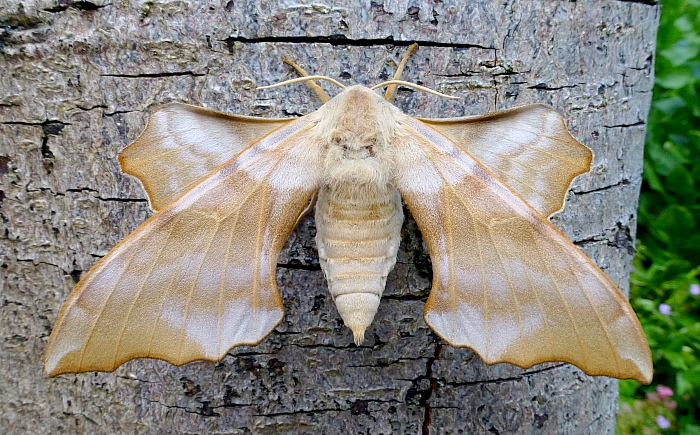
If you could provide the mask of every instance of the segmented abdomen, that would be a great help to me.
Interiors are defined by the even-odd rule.
[[[401,197],[393,185],[382,189],[360,190],[324,188],[320,190],[316,206],[317,244],[321,266],[327,279],[330,292],[346,325],[352,329],[357,343],[361,343],[364,333],[374,317],[385,286],[387,275],[394,267],[400,239],[400,231],[403,220]]]

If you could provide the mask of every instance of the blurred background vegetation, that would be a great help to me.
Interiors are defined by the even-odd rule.
[[[655,63],[656,76],[646,142],[642,193],[640,199],[637,253],[634,262],[635,270],[632,275],[631,302],[640,319],[652,349],[655,371],[652,385],[644,386],[635,381],[620,381],[621,398],[618,419],[618,434],[669,434],[700,435],[700,262],[700,123],[700,0],[661,0],[662,7]]]

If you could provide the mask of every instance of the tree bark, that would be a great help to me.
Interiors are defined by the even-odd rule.
[[[534,1],[525,0],[449,2],[390,0],[366,2],[280,1],[204,2],[181,0],[134,3],[116,0],[0,0],[0,196],[2,264],[0,370],[0,426],[17,433],[450,433],[614,433],[617,381],[590,377],[568,364],[545,364],[525,370],[506,364],[486,366],[468,349],[453,349],[434,336],[421,317],[430,288],[428,255],[414,221],[406,219],[399,258],[364,346],[356,347],[336,311],[317,263],[313,217],[304,218],[281,253],[278,280],[286,308],[284,322],[258,346],[235,348],[221,363],[195,362],[178,368],[157,360],[134,360],[111,373],[91,373],[47,378],[42,368],[45,344],[60,307],[79,278],[103,255],[151,214],[139,182],[120,173],[116,153],[140,134],[150,113],[162,102],[179,101],[238,114],[274,117],[298,116],[319,107],[305,84],[258,92],[254,88],[297,76],[282,60],[291,58],[312,73],[367,86],[390,78],[410,42],[419,41],[420,49],[409,61],[403,78],[461,98],[455,102],[419,92],[399,91],[397,106],[415,117],[446,117],[476,114],[531,103],[548,103],[564,115],[574,136],[596,152],[592,171],[574,181],[565,209],[552,220],[626,291],[634,243],[637,199],[641,180],[643,140],[653,81],[653,57],[659,7],[655,1]]]

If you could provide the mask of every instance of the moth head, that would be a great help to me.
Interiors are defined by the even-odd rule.
[[[345,160],[361,160],[375,158],[387,147],[381,136],[373,133],[374,132],[360,133],[339,129],[332,132],[329,136],[328,147],[330,152],[337,155],[338,159]]]
[[[354,86],[346,89],[334,98],[322,108],[324,112],[318,125],[319,137],[326,149],[325,167],[327,183],[374,184],[386,184],[389,179],[391,163],[390,144],[397,129],[395,113],[397,109],[368,88],[361,86]]]

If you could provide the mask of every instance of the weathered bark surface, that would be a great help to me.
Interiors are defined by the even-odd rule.
[[[400,92],[397,104],[410,115],[425,117],[459,116],[537,102],[549,103],[565,115],[573,135],[596,152],[593,171],[576,179],[565,210],[553,220],[625,290],[632,255],[645,126],[651,95],[654,44],[659,7],[652,1],[498,1],[438,2],[398,0],[373,2],[247,1],[214,2],[157,0],[152,2],[41,0],[23,2],[0,0],[0,174],[2,282],[0,305],[0,426],[15,433],[420,433],[613,433],[616,404],[616,381],[589,377],[567,364],[546,364],[525,371],[509,365],[485,366],[471,351],[443,345],[423,322],[422,313],[430,287],[427,254],[415,224],[410,218],[404,226],[401,252],[366,344],[357,349],[335,310],[316,260],[313,218],[305,218],[281,254],[278,278],[287,311],[284,322],[260,346],[236,349],[220,363],[197,362],[178,368],[154,359],[131,361],[112,373],[94,373],[46,378],[42,366],[46,341],[61,304],[83,273],[150,214],[140,183],[120,174],[115,154],[140,133],[150,113],[162,102],[179,101],[245,115],[292,116],[308,113],[318,105],[304,84],[260,92],[254,88],[296,76],[282,61],[287,56],[313,72],[351,83],[373,84],[391,77],[409,41],[423,42],[411,59],[403,78],[461,97],[456,103],[418,92]]]

